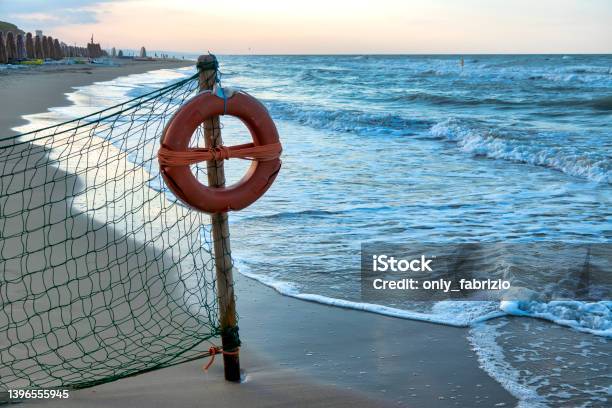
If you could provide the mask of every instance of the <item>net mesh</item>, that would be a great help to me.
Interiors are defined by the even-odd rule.
[[[0,328],[0,398],[8,389],[65,387],[74,388],[89,386],[196,358],[209,348],[206,340],[219,334],[215,272],[209,216],[186,208],[167,191],[159,174],[156,155],[162,130],[175,111],[198,91],[197,75],[121,104],[81,118],[0,141]],[[206,163],[191,166],[198,178],[206,183]],[[204,146],[201,128],[192,139],[193,145]]]

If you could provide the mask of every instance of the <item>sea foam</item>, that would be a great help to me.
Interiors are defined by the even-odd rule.
[[[612,183],[612,161],[603,155],[595,154],[591,156],[585,153],[579,154],[567,153],[561,149],[539,143],[502,137],[489,130],[475,128],[461,125],[460,121],[452,118],[438,123],[431,127],[430,132],[432,136],[455,142],[460,150],[475,156],[482,156],[494,159],[500,159],[523,163],[550,168],[563,172],[569,175],[583,178],[600,183]]]

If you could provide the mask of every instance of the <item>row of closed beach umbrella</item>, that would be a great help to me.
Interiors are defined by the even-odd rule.
[[[11,31],[0,32],[0,64],[5,64],[24,60],[43,59],[48,59],[59,60],[65,57],[88,57],[88,49],[83,47],[68,46],[49,36],[32,36],[31,32],[24,35],[20,33],[15,34]]]

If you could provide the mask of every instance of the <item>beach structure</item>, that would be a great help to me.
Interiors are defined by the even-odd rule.
[[[16,35],[16,47],[17,59],[20,60],[24,60],[27,58],[27,54],[23,35],[21,33]]]
[[[53,45],[54,53],[54,59],[59,60],[61,60],[64,56],[58,39],[54,39]]]
[[[33,59],[35,58],[34,47],[34,43],[32,33],[28,32],[25,39],[26,57],[28,59]]]
[[[0,64],[6,64],[8,61],[8,57],[5,44],[4,36],[3,32],[0,32]]]
[[[43,35],[41,30],[36,30],[36,36],[31,33],[24,33],[20,31],[16,34],[11,31],[7,31],[6,34],[0,32],[1,37],[6,40],[0,41],[5,51],[6,61],[18,61],[30,59],[50,59],[59,60],[66,56],[85,56],[85,52],[83,48],[77,47],[68,47],[67,45],[52,37]]]
[[[140,49],[139,56],[139,58],[146,58],[147,56],[146,50],[144,46],[143,45]]]
[[[54,46],[54,40],[50,35],[48,38],[47,36],[48,46],[47,44],[48,52],[47,58],[54,60],[56,59],[55,51]]]
[[[90,41],[87,45],[87,56],[90,58],[97,58],[101,57],[105,54],[101,48],[100,44],[94,42],[94,38],[93,33]]]
[[[108,108],[63,123],[17,135],[0,148],[0,221],[4,228],[0,243],[0,280],[7,285],[0,308],[0,333],[12,333],[0,338],[0,401],[8,389],[37,388],[82,388],[220,353],[225,363],[225,379],[240,381],[238,326],[233,288],[233,272],[227,211],[242,208],[265,192],[280,169],[280,146],[276,129],[263,105],[244,93],[234,93],[219,86],[217,59],[208,54],[198,60],[198,74]],[[256,143],[229,147],[222,145],[220,115],[233,115],[247,122]],[[225,187],[223,160],[231,157],[249,159],[252,164],[245,183]],[[228,191],[231,200],[205,214],[192,195],[208,194],[212,203],[222,203]],[[184,123],[194,109],[204,109],[195,122]],[[196,179],[193,190],[180,187]],[[133,154],[122,150],[127,145]]]
[[[51,48],[49,42],[49,37],[43,35],[41,40],[42,44],[42,59],[46,59],[51,57]]]
[[[49,54],[48,54],[47,58],[53,59],[55,60],[56,59],[54,47],[54,38],[50,36],[48,36],[47,39],[48,44],[47,45],[48,50]]]
[[[6,44],[7,58],[9,62],[17,60],[17,50],[15,37],[13,33],[14,32],[8,31],[6,37]]]
[[[34,40],[34,58],[39,59],[44,59],[44,52],[42,43],[43,41],[42,36],[36,35],[36,36]]]

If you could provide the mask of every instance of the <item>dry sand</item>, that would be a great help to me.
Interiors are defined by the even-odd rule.
[[[145,61],[133,61],[125,60],[118,66],[88,65],[82,64],[74,65],[34,66],[22,69],[0,71],[0,98],[2,109],[0,109],[0,139],[16,134],[10,129],[26,122],[20,116],[44,112],[50,107],[66,106],[70,104],[65,96],[74,87],[86,85],[95,82],[111,80],[120,76],[141,73],[158,69],[192,66],[194,62]]]
[[[243,344],[241,360],[247,375],[246,383],[238,385],[223,381],[221,358],[206,375],[200,368],[207,360],[195,361],[82,390],[72,391],[68,401],[46,401],[40,405],[61,407],[114,406],[154,407],[249,406],[393,406],[438,407],[511,406],[517,401],[482,371],[466,339],[467,330],[393,318],[321,305],[284,297],[250,279],[237,276],[239,322]],[[0,75],[0,135],[11,135],[10,128],[21,124],[20,115],[45,111],[48,107],[66,104],[65,94],[74,86],[169,66],[146,62],[116,67],[99,67],[84,69],[13,73]],[[91,220],[83,219],[84,228],[91,224]],[[46,154],[41,148],[36,154]],[[49,199],[43,195],[38,200]]]

